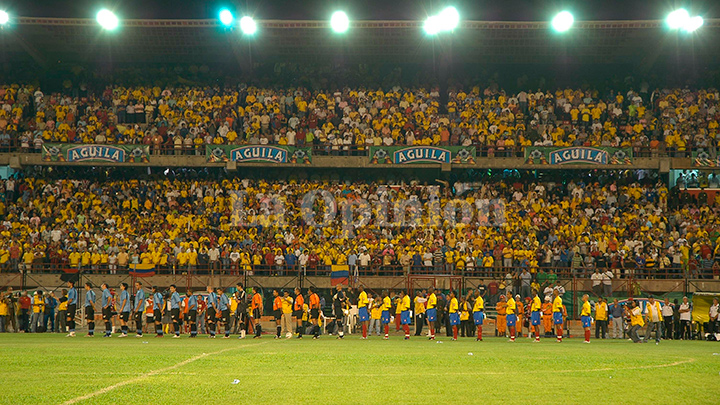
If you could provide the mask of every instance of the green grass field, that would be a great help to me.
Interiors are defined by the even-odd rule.
[[[634,344],[627,341],[594,341],[589,345],[582,344],[581,339],[567,339],[559,345],[549,338],[536,345],[523,338],[512,344],[501,338],[487,338],[482,342],[461,338],[457,343],[440,336],[441,343],[419,338],[404,341],[397,335],[387,342],[375,337],[363,342],[355,334],[342,341],[326,336],[318,340],[274,340],[265,335],[261,340],[187,339],[154,338],[150,336],[140,339],[67,338],[59,334],[1,334],[0,339],[0,363],[4,367],[0,403],[172,404],[221,402],[226,403],[507,403],[693,403],[716,404],[720,402],[720,355],[720,344],[699,341]]]

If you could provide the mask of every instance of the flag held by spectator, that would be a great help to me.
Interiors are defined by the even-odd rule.
[[[155,264],[134,264],[131,265],[129,274],[136,277],[147,277],[155,275]]]
[[[347,285],[349,276],[349,265],[333,265],[331,268],[331,285],[334,286],[340,284]]]

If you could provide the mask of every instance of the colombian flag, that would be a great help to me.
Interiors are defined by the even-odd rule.
[[[130,268],[129,274],[136,277],[147,277],[155,275],[155,264],[132,264]]]
[[[349,265],[333,265],[331,268],[331,285],[334,286],[338,284],[342,284],[346,285],[348,284],[349,270]]]

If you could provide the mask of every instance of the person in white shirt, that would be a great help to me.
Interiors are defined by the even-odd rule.
[[[611,269],[608,269],[604,272],[600,274],[602,275],[603,293],[604,297],[610,297],[612,294],[612,279],[614,275]]]
[[[603,277],[599,271],[596,267],[594,273],[590,276],[592,283],[592,289],[593,293],[597,296],[601,296],[602,285],[602,277]]]
[[[653,296],[649,296],[646,308],[646,313],[647,327],[644,339],[646,343],[649,339],[653,330],[655,331],[656,345],[659,344],[661,333],[662,312],[661,308],[660,303],[655,300]]]
[[[712,334],[718,332],[720,332],[718,323],[719,319],[720,309],[720,305],[717,298],[713,298],[713,304],[709,310],[709,314],[708,333]]]
[[[692,339],[692,304],[687,297],[683,297],[683,301],[680,305],[678,311],[680,315],[680,328],[679,334],[681,340],[687,339],[688,340]]]
[[[663,328],[664,335],[664,339],[673,339],[673,325],[674,327],[673,317],[674,313],[673,304],[671,304],[669,298],[665,298],[663,307],[662,308],[662,314],[664,322],[664,330]]]

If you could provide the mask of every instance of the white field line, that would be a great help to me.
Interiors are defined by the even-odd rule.
[[[135,383],[156,375],[160,374],[179,368],[203,358],[214,355],[220,354],[229,351],[252,346],[258,346],[267,342],[262,343],[241,345],[225,349],[210,353],[203,353],[168,367],[152,371],[130,379],[125,380],[101,389],[69,400],[63,403],[63,405],[68,405],[73,404],[90,399],[126,385]]]

